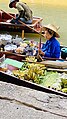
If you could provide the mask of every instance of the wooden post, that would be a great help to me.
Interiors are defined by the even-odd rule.
[[[24,37],[24,30],[22,30],[22,40]]]

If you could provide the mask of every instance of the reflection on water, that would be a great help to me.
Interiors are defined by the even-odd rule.
[[[42,17],[43,19],[43,24],[42,22],[43,26],[45,24],[52,23],[58,26],[60,26],[59,33],[60,33],[60,37],[59,41],[66,45],[67,43],[67,26],[66,28],[67,24],[67,7],[63,6],[46,4],[45,5],[44,0],[38,0],[40,1],[36,0],[23,0],[24,1],[28,3],[30,7],[33,11],[33,15],[36,16]],[[0,8],[6,11],[13,12],[15,12],[16,14],[17,11],[13,9],[10,9],[8,6],[9,0],[5,0],[5,1],[1,1],[0,4]],[[29,35],[28,33],[27,38],[28,36],[32,38],[34,37],[35,40],[35,35]],[[23,1],[21,0],[19,0],[21,1]],[[5,4],[3,3],[5,2]],[[20,35],[21,37],[21,34]],[[37,37],[36,38],[37,40]]]

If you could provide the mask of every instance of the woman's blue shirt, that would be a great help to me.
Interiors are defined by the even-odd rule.
[[[60,43],[55,39],[57,38],[53,37],[49,40],[47,40],[45,44],[44,43],[41,49],[45,54],[45,57],[55,58],[59,58],[60,56]]]

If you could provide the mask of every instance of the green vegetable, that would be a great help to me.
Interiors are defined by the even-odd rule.
[[[56,72],[47,72],[47,73],[44,77],[42,83],[42,85],[46,87],[50,87],[55,88],[51,86],[55,83],[56,83],[59,77],[59,74]]]

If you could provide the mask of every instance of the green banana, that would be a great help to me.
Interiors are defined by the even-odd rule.
[[[62,91],[62,92],[67,93],[67,88],[63,88]]]

